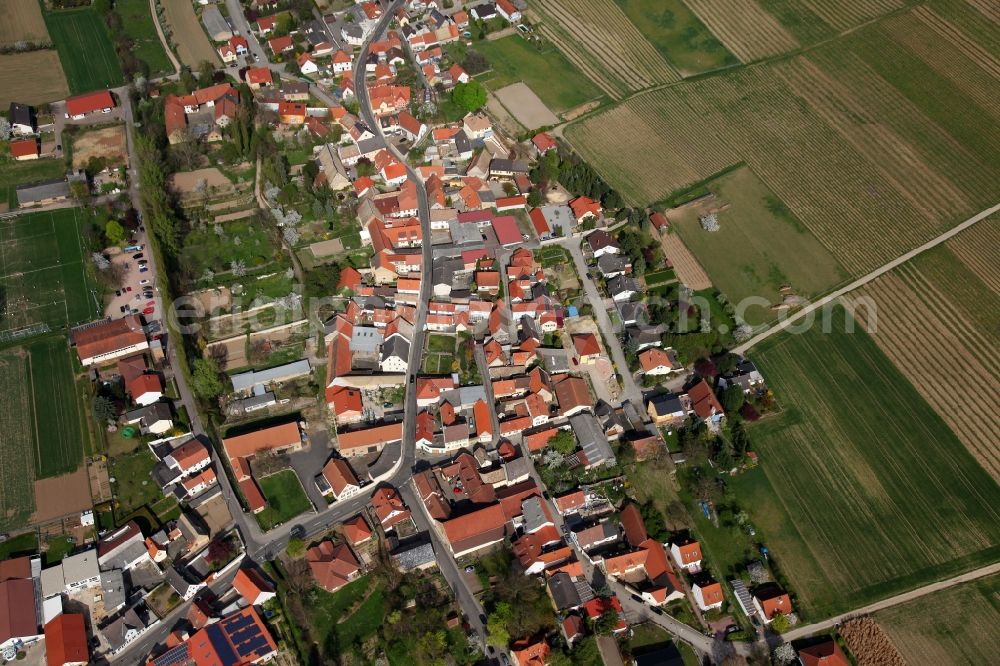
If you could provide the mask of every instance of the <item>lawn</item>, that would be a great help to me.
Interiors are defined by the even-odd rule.
[[[1000,574],[981,579],[941,591],[877,613],[874,617],[887,633],[908,664],[912,666],[943,666],[993,663],[1000,651],[1000,634],[995,629],[1000,626]]]
[[[263,530],[269,530],[313,508],[295,472],[291,469],[287,469],[258,479],[261,490],[267,501],[267,507],[256,516]]]
[[[145,0],[117,0],[115,4],[115,10],[122,17],[125,34],[133,41],[135,57],[147,63],[152,75],[167,73],[173,73],[171,63],[157,34],[153,19],[149,9],[149,2]]]
[[[363,577],[350,583],[333,594],[316,587],[311,593],[308,606],[311,628],[311,635],[327,658],[335,658],[355,644],[356,639],[362,641],[376,633],[384,618],[385,613],[384,584],[373,577]],[[345,617],[346,613],[366,596],[373,585],[375,586],[371,593],[353,614]]]
[[[543,268],[548,268],[563,264],[572,261],[568,251],[564,248],[560,246],[548,246],[535,251],[535,258]]]
[[[435,353],[444,353],[453,354],[455,349],[455,337],[447,335],[431,334],[428,337],[428,352]]]
[[[676,280],[676,274],[671,270],[664,270],[662,271],[648,272],[643,275],[647,286],[652,286],[659,285]]]
[[[83,257],[82,230],[89,213],[82,209],[69,208],[26,214],[0,222],[0,285],[6,305],[6,312],[0,316],[0,331],[18,329],[43,322],[54,329],[89,321],[97,317],[100,311],[93,292],[93,282],[90,278]]]
[[[69,10],[45,11],[44,16],[48,31],[57,50],[72,94],[77,94],[122,85],[123,74],[106,26],[96,12],[90,8]]]
[[[120,516],[128,515],[146,506],[154,504],[163,497],[161,490],[149,475],[156,464],[156,459],[146,446],[142,446],[133,453],[110,461],[109,474],[114,479],[113,492],[118,503],[116,513]]]
[[[782,301],[781,287],[789,285],[795,294],[808,298],[827,291],[845,278],[846,274],[832,255],[798,219],[748,167],[742,167],[708,184],[707,189],[717,197],[713,206],[730,205],[718,214],[719,231],[704,231],[699,222],[700,208],[691,208],[671,213],[672,226],[704,268],[713,282],[737,308],[744,302],[743,319],[749,324],[756,325],[773,320],[778,314],[769,307]]]
[[[4,560],[23,555],[32,555],[38,552],[38,540],[35,532],[31,531],[10,538],[0,544],[0,560]]]
[[[66,536],[60,536],[47,540],[48,547],[44,555],[45,565],[51,566],[60,562],[71,553],[75,545],[71,538]]]
[[[656,49],[685,76],[738,64],[737,60],[688,7],[680,0],[615,0],[615,2]]]
[[[551,44],[546,43],[540,50],[519,36],[515,35],[494,41],[485,40],[477,41],[472,48],[486,57],[493,69],[482,77],[491,89],[495,90],[523,80],[554,113],[568,110],[600,96],[602,92]]]
[[[838,306],[829,314],[830,333],[823,333],[819,325],[797,335],[784,334],[765,341],[752,355],[784,411],[753,426],[749,434],[762,463],[759,469],[734,478],[733,487],[742,505],[750,511],[762,542],[769,546],[776,566],[798,595],[796,603],[812,620],[837,613],[992,562],[1000,556],[1000,489],[861,328],[846,334],[847,314]]]
[[[19,162],[9,159],[2,159],[0,163],[0,190],[2,194],[0,201],[6,201],[11,210],[17,208],[16,186],[64,177],[66,169],[65,163],[58,159],[40,159],[31,161]]]

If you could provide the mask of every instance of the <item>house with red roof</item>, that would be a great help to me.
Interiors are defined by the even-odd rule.
[[[849,661],[835,640],[832,638],[820,643],[816,643],[798,650],[798,658],[801,666],[849,666]]]
[[[273,86],[273,78],[269,67],[249,67],[244,74],[244,79],[251,90],[259,90],[260,88]]]
[[[317,486],[323,495],[332,495],[337,501],[352,497],[360,492],[360,482],[349,464],[345,459],[333,458],[326,465],[317,481]]]
[[[698,418],[707,423],[710,429],[717,430],[724,417],[724,410],[711,387],[704,379],[690,388],[687,394],[690,400],[691,409]]]
[[[78,120],[97,112],[108,114],[115,108],[115,102],[109,90],[101,90],[72,97],[65,99],[65,117]]]
[[[532,144],[537,155],[541,155],[549,151],[557,148],[557,144],[554,138],[546,132],[540,132],[531,139]]]
[[[700,563],[702,559],[702,554],[699,542],[689,537],[685,536],[671,541],[670,552],[675,564],[680,568],[690,573],[696,573],[701,570]]]
[[[506,248],[514,246],[524,242],[524,239],[514,216],[494,216],[490,223],[500,245]]]
[[[506,20],[511,23],[515,23],[521,20],[522,16],[521,12],[516,7],[511,0],[497,0],[496,5],[497,13],[501,15]]]
[[[612,594],[609,598],[599,597],[595,597],[585,603],[583,608],[586,615],[590,620],[597,621],[606,611],[614,611],[619,616],[619,621],[612,631],[616,636],[627,632],[628,626],[619,600],[616,595]]]
[[[293,38],[289,35],[286,36],[278,37],[268,40],[268,45],[273,54],[277,56],[294,50]]]
[[[602,214],[602,209],[600,203],[586,196],[580,196],[570,201],[569,204],[577,224],[581,224],[589,219],[599,220]]]
[[[721,608],[724,602],[724,596],[721,584],[713,580],[707,580],[694,583],[691,588],[694,597],[699,608],[704,612]]]
[[[345,544],[335,544],[329,540],[324,540],[306,551],[306,560],[316,584],[328,592],[335,592],[358,577],[361,572],[361,566],[351,549]]]
[[[101,321],[77,327],[71,331],[70,336],[82,365],[87,366],[103,364],[122,357],[131,355],[149,348],[144,326],[136,314],[121,318]]]
[[[545,640],[543,638],[533,641],[526,639],[515,642],[512,646],[510,651],[511,657],[511,662],[517,666],[545,666],[548,658],[551,653],[551,649]]]
[[[307,112],[305,103],[293,102],[280,102],[278,106],[279,123],[289,125],[301,125],[305,123]]]
[[[218,48],[218,52],[223,62],[228,64],[237,62],[239,56],[246,56],[249,52],[249,46],[247,40],[241,36],[235,35],[224,44]]]
[[[374,533],[362,514],[358,515],[345,521],[342,525],[342,530],[344,537],[351,546],[357,546],[370,540]]]
[[[684,366],[680,364],[673,349],[662,349],[655,347],[651,347],[639,352],[638,359],[641,367],[645,375],[660,376],[667,375],[684,370]]]
[[[326,388],[325,393],[328,406],[333,413],[338,425],[345,425],[360,422],[363,416],[363,404],[361,390],[351,386],[331,385]]]
[[[602,355],[600,344],[595,334],[591,333],[572,335],[572,340],[576,351],[579,356],[580,363],[585,364],[595,363],[598,358]]]
[[[319,67],[314,59],[314,56],[310,53],[304,52],[295,59],[301,73],[306,76],[310,76],[317,73],[319,71]]]
[[[233,587],[250,606],[260,606],[276,596],[274,585],[255,567],[244,566],[239,569],[233,581]]]
[[[787,616],[793,612],[792,604],[788,594],[776,584],[770,583],[761,586],[754,591],[752,595],[753,604],[766,624],[770,623],[776,615],[781,614]]]
[[[375,491],[370,500],[369,504],[384,530],[389,530],[402,521],[411,519],[410,512],[396,489],[389,486],[383,486]]]
[[[12,140],[9,145],[10,155],[17,161],[24,161],[37,159],[40,154],[40,143],[36,137],[17,140]]]
[[[62,613],[47,623],[44,627],[47,666],[84,666],[89,663],[89,643],[86,631],[84,615],[75,613]]]

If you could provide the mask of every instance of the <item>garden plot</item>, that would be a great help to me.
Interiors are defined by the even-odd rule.
[[[558,118],[552,113],[532,90],[522,81],[494,91],[494,95],[515,118],[520,124],[527,128],[536,128],[554,125],[559,122]]]

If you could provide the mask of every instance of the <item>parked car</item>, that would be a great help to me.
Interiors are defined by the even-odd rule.
[[[142,314],[147,315],[147,316],[153,314],[155,308],[151,307],[146,307],[142,312]]]
[[[130,286],[128,286],[125,288],[127,292],[131,292],[132,291],[132,287]]]
[[[121,296],[123,292],[122,291],[121,289],[117,289],[115,292],[116,296]]]
[[[143,273],[148,272],[149,269],[146,266],[140,267],[139,272],[139,273]]]
[[[474,565],[470,565],[465,567],[465,572],[467,573],[471,573],[475,572],[475,567]]]
[[[140,260],[139,259],[138,264],[140,268],[147,266],[148,262],[147,260]]]
[[[138,283],[141,285],[146,285],[150,284],[150,281],[147,279],[143,279]]]
[[[120,311],[121,313],[125,313],[127,309],[127,307],[123,305],[124,306],[120,306]]]
[[[143,253],[138,253],[133,256],[133,259],[137,260],[141,259],[145,258],[144,257]]]

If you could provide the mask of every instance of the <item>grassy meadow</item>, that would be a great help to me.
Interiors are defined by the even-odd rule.
[[[133,41],[135,57],[148,64],[152,75],[173,73],[171,63],[157,34],[153,17],[150,12],[148,0],[118,0],[115,4],[115,10],[122,18],[125,34]]]
[[[72,95],[122,85],[123,73],[107,29],[100,16],[91,8],[44,12],[47,29],[58,52]]]
[[[687,76],[738,64],[737,60],[707,28],[682,0],[614,0],[617,4],[639,30],[668,62],[672,63],[682,75]]]
[[[847,276],[836,260],[782,202],[748,168],[742,167],[708,184],[706,189],[717,197],[710,206],[726,208],[717,214],[721,229],[715,232],[706,232],[699,223],[700,208],[694,207],[670,213],[672,227],[700,262],[715,285],[735,304],[749,297],[762,297],[770,304],[781,303],[781,286],[790,285],[799,296],[810,297],[827,291]],[[743,317],[750,325],[757,325],[774,319],[778,314],[763,304],[747,308]]]
[[[517,34],[494,41],[486,40],[477,41],[471,48],[484,56],[491,64],[491,71],[479,77],[491,89],[495,90],[520,81],[526,83],[554,114],[563,112],[600,96],[601,92],[568,60],[556,49],[548,43],[540,49]],[[458,42],[453,52],[460,53],[464,47]]]
[[[734,480],[735,491],[750,512],[777,565],[798,596],[796,603],[812,621],[996,560],[1000,555],[1000,489],[898,370],[859,327],[852,333],[844,332],[848,317],[839,305],[830,314],[831,333],[823,333],[818,324],[800,334],[783,334],[764,341],[751,355],[775,393],[784,411],[753,426],[750,434],[762,466]]]

